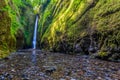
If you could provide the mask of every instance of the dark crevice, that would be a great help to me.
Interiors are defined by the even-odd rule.
[[[113,11],[108,11],[105,13],[99,16],[104,17],[105,17],[113,14],[120,11],[120,8],[117,9]]]

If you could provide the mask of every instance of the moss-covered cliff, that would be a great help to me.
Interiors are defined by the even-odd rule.
[[[85,52],[85,54],[92,54],[97,52],[97,56],[101,56],[101,58],[105,58],[107,59],[112,57],[115,59],[119,59],[120,57],[120,32],[120,0],[68,0],[51,0],[50,2],[46,1],[46,3],[42,4],[43,7],[40,14],[40,21],[39,31],[40,35],[39,36],[40,40],[39,45],[45,49],[48,49],[53,51],[68,52],[74,53],[75,52]],[[44,5],[48,4],[47,5],[47,6]]]
[[[5,1],[4,0],[0,0],[0,57],[4,57],[4,56],[8,55],[8,53],[12,50],[14,50],[15,46],[14,41],[15,43],[15,41],[12,35],[11,34],[10,30],[11,28],[11,19],[8,12],[7,11],[6,7],[7,5]]]
[[[32,35],[34,34],[30,33],[33,31],[34,19],[35,14],[34,14],[32,5],[31,4],[29,0],[27,1],[21,0],[17,1],[19,0],[0,0],[0,58],[3,57],[7,56],[11,51],[15,51],[15,50],[24,48],[32,46],[31,45]]]

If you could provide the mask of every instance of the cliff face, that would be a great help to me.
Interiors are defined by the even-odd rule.
[[[25,48],[31,46],[32,34],[31,32],[33,31],[34,19],[34,15],[35,15],[33,11],[32,6],[31,4],[23,0],[18,0],[20,1],[14,0],[0,0],[0,58],[7,56],[10,52],[15,51],[15,50]]]
[[[43,7],[40,14],[40,21],[39,31],[40,35],[39,36],[40,40],[39,45],[45,49],[48,49],[52,51],[67,52],[65,53],[72,52],[70,53],[79,52],[83,52],[86,54],[90,54],[92,55],[97,52],[95,55],[101,58],[112,59],[110,58],[119,59],[120,57],[119,53],[120,49],[120,5],[119,7],[120,0],[68,0],[52,0],[49,2],[50,1],[46,1],[46,3],[42,4],[42,8]],[[47,3],[47,7],[46,5]],[[47,47],[46,45],[47,43]]]
[[[7,55],[9,51],[11,51],[14,47],[14,42],[13,44],[14,40],[10,34],[11,18],[10,20],[10,16],[9,18],[8,13],[5,9],[6,4],[4,0],[0,0],[0,57],[3,57]]]

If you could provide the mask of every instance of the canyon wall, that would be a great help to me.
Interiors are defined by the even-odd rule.
[[[60,52],[64,52],[73,54],[77,52],[80,53],[89,54],[92,56],[94,56],[105,59],[119,59],[120,57],[120,11],[120,0],[63,0],[51,0],[49,3],[49,0],[45,2],[47,3],[42,5],[43,8],[41,9],[40,18],[41,16],[39,23],[40,23],[39,28],[39,46],[47,50]]]

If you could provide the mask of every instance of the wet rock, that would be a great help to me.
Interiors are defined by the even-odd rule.
[[[82,40],[81,38],[80,45],[82,49],[85,54],[89,54],[89,51],[88,51],[90,44],[90,40],[89,36],[85,36]]]
[[[76,44],[75,47],[75,52],[78,53],[83,51],[81,47],[80,48],[80,44]]]
[[[15,69],[10,70],[13,72],[16,72]]]
[[[72,78],[71,80],[78,80],[73,78]]]
[[[1,75],[0,78],[0,80],[5,80],[5,77]]]
[[[56,66],[42,66],[45,68],[45,72],[47,75],[51,75],[55,70],[56,72],[57,67],[56,69]]]
[[[9,57],[6,57],[2,59],[5,60],[5,61],[11,59]]]
[[[105,77],[105,80],[113,80],[109,77]]]
[[[6,77],[7,77],[11,74],[6,73],[2,74]]]
[[[98,58],[99,57],[98,53],[93,53],[95,54],[91,54],[90,57],[91,58]]]
[[[98,80],[102,80],[102,78],[101,77],[97,77]]]
[[[62,78],[61,78],[60,80],[67,80]]]
[[[8,73],[4,73],[0,75],[0,80],[12,80],[13,76]]]
[[[22,77],[22,80],[30,80],[28,77],[28,75],[24,74],[20,77]]]
[[[77,75],[83,75],[84,73],[85,72],[81,70],[77,70]]]
[[[119,62],[120,57],[120,53],[117,53],[113,52],[115,53],[110,53],[111,56],[109,56],[108,60],[112,61]]]
[[[89,57],[88,55],[83,55],[82,57],[86,59],[90,58]]]
[[[12,80],[13,79],[13,75],[9,75],[11,76],[8,76],[8,80]]]
[[[59,79],[61,80],[77,80],[77,79],[67,76],[64,78]]]
[[[84,76],[86,77],[91,76],[95,74],[93,71],[87,69],[85,72]]]
[[[97,47],[92,47],[91,45],[88,49],[88,50],[90,54],[93,53],[97,52]]]
[[[70,70],[66,70],[64,73],[65,76],[70,76],[71,75],[71,71]]]

